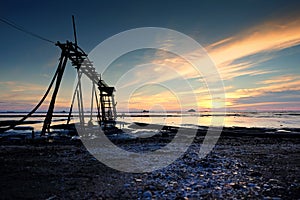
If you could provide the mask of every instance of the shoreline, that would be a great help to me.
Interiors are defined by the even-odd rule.
[[[173,126],[165,126],[157,124],[133,123],[126,128],[118,130],[124,130],[111,135],[107,135],[112,142],[125,143],[137,141],[152,142],[160,142],[160,140],[171,141],[178,131],[179,131],[187,137],[194,137],[194,141],[198,141],[200,137],[208,136],[207,132],[209,128],[214,136],[221,137],[246,137],[269,138],[300,138],[300,128],[259,128],[251,127],[253,128],[241,127],[212,127],[200,126],[196,129],[192,128]],[[74,135],[76,140],[79,140],[77,131],[73,123],[67,126],[63,125],[53,125],[53,132],[48,136],[40,137],[40,131],[35,132],[31,127],[15,127],[19,132],[6,132],[0,134],[0,144],[38,144],[36,143],[47,144],[51,139],[51,142],[56,142],[62,144],[72,142]],[[148,132],[154,132],[148,137],[142,137],[136,133]],[[98,133],[94,130],[92,136],[89,136],[94,139],[98,137],[97,134],[104,134],[102,133]],[[220,134],[215,135],[214,128],[216,128],[217,132],[221,131]],[[80,137],[84,137],[84,139],[89,139],[81,134]],[[21,133],[20,131],[29,130],[26,132]],[[135,134],[130,132],[135,129]]]

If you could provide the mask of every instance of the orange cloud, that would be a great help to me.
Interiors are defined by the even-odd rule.
[[[240,62],[237,60],[261,53],[276,51],[295,46],[300,44],[300,17],[291,19],[291,18],[278,19],[271,21],[267,21],[235,35],[216,42],[206,47],[207,50],[210,56],[217,66],[219,72],[223,80],[229,80],[244,75],[260,75],[274,72],[273,70],[257,69],[253,69],[253,67],[273,58],[271,55],[264,55],[264,57],[257,60],[245,61]]]
[[[300,17],[295,19],[288,19],[276,20],[263,23],[250,29],[238,34],[235,36],[217,42],[207,47],[208,52],[218,66],[223,63],[229,63],[240,58],[247,56],[252,55],[263,52],[272,51],[277,51],[286,48],[298,45],[300,44]]]
[[[1,83],[0,81],[1,89],[1,90],[11,92],[15,92],[32,91],[30,92],[37,91],[41,91],[45,90],[45,86],[34,84],[21,82],[11,81],[2,81]]]
[[[257,84],[278,84],[292,81],[299,80],[300,78],[299,76],[293,75],[285,75],[281,76],[275,77],[274,78],[262,81]]]
[[[240,76],[246,75],[251,76],[274,73],[278,71],[273,70],[259,69],[256,66],[274,57],[266,54],[263,58],[239,61],[241,59],[257,54],[276,51],[295,46],[300,44],[300,17],[291,19],[287,18],[279,19],[265,22],[235,35],[216,42],[207,47],[208,54],[216,64],[219,72],[223,80],[230,80]],[[147,68],[135,77],[144,77],[145,74],[152,77],[151,74],[160,73],[167,75],[158,77],[153,82],[161,82],[178,78],[178,76],[185,79],[194,78],[199,78],[199,86],[193,87],[194,94],[198,95],[198,106],[204,108],[209,108],[212,104],[211,97],[209,93],[209,89],[213,90],[217,88],[204,88],[203,86],[201,74],[190,65],[186,60],[167,53],[162,53],[159,58],[152,61],[156,68]],[[238,102],[239,99],[252,97],[256,98],[271,92],[296,91],[300,91],[300,80],[299,76],[285,75],[276,77],[256,83],[257,87],[234,90],[234,85],[227,86],[227,91],[230,90],[226,95],[226,105],[232,107],[242,106]],[[189,52],[185,57],[191,57],[195,56],[195,52]],[[177,73],[165,73],[170,69],[174,70]],[[161,102],[162,99],[155,99],[151,98],[151,101],[156,101]],[[259,104],[257,103],[254,105],[266,105],[266,103]],[[186,97],[192,92],[186,92]],[[215,75],[208,77],[213,79]],[[139,97],[143,100],[143,94]],[[139,80],[135,79],[136,83]]]
[[[25,82],[13,81],[2,81],[0,84],[0,98],[2,102],[3,102],[1,106],[1,110],[10,110],[14,109],[19,110],[29,110],[33,108],[37,104],[44,94],[46,90],[46,86],[44,85],[34,84]],[[56,101],[56,108],[65,108],[70,106],[70,97],[66,97],[66,95],[59,95]],[[43,110],[47,109],[49,104],[52,93],[50,92],[48,96],[41,107]],[[62,92],[65,93],[67,92]]]
[[[209,55],[215,63],[223,80],[229,80],[242,75],[251,75],[251,76],[271,73],[275,72],[274,70],[258,69],[252,69],[257,65],[269,60],[274,56],[266,55],[262,58],[249,61],[245,61],[239,62],[238,60],[249,56],[261,53],[276,51],[295,46],[300,44],[300,17],[292,19],[287,18],[265,22],[235,35],[216,42],[206,47],[207,51]],[[192,67],[188,62],[180,57],[171,56],[167,53],[163,53],[164,56],[159,56],[159,59],[153,60],[153,64],[158,65],[171,67],[181,76],[185,78],[191,78],[200,77],[199,72]],[[184,56],[192,58],[195,56],[195,52],[190,52]],[[166,76],[160,80],[167,80],[175,78],[171,76]],[[202,58],[199,58],[201,64]]]
[[[254,103],[240,104],[236,104],[230,107],[231,108],[233,108],[237,110],[253,109],[256,110],[283,110],[281,109],[288,110],[298,110],[300,109],[299,102],[292,101],[290,102],[281,102],[272,101],[268,102],[262,102]]]
[[[240,104],[239,105],[238,100],[242,98],[259,98],[259,96],[262,96],[271,92],[275,92],[294,91],[300,91],[300,76],[290,75],[291,76],[286,75],[284,76],[280,76],[274,77],[271,79],[260,82],[257,84],[263,84],[263,86],[258,87],[254,88],[242,89],[234,90],[236,91],[226,93],[226,98],[227,102],[231,102],[227,104],[228,105],[230,104],[231,107],[235,107],[248,106],[245,104]],[[266,102],[262,102],[263,104],[267,104]],[[261,105],[257,103],[256,103],[255,105]],[[247,105],[251,107],[252,104]]]

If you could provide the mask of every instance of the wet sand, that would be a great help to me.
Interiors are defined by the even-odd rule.
[[[199,159],[197,155],[203,138],[200,134],[185,154],[172,164],[165,168],[151,173],[135,174],[120,172],[112,169],[97,161],[85,148],[80,141],[59,141],[51,143],[39,142],[20,143],[0,142],[0,177],[1,199],[139,199],[220,199],[299,199],[300,181],[300,137],[285,138],[281,137],[231,136],[222,136],[212,152],[204,159]],[[118,143],[119,145],[132,146],[138,150],[139,146],[136,141]],[[150,145],[163,143],[167,140],[147,140]],[[253,134],[259,132],[252,130]]]

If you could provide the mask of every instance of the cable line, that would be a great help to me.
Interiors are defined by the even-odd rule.
[[[37,38],[44,41],[55,44],[55,42],[44,37],[39,35],[27,30],[21,26],[20,26],[13,22],[7,19],[0,17],[0,21],[20,31],[32,36],[33,37]]]

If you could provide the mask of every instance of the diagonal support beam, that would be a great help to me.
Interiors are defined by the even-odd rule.
[[[41,134],[42,136],[45,135],[46,131],[49,132],[50,132],[50,127],[52,119],[56,98],[60,85],[63,75],[66,65],[68,59],[68,55],[69,51],[68,48],[66,49],[64,49],[61,54],[60,61],[58,68],[58,72],[56,80],[56,84],[53,92],[52,95],[51,101],[47,112],[46,118],[45,118]]]

